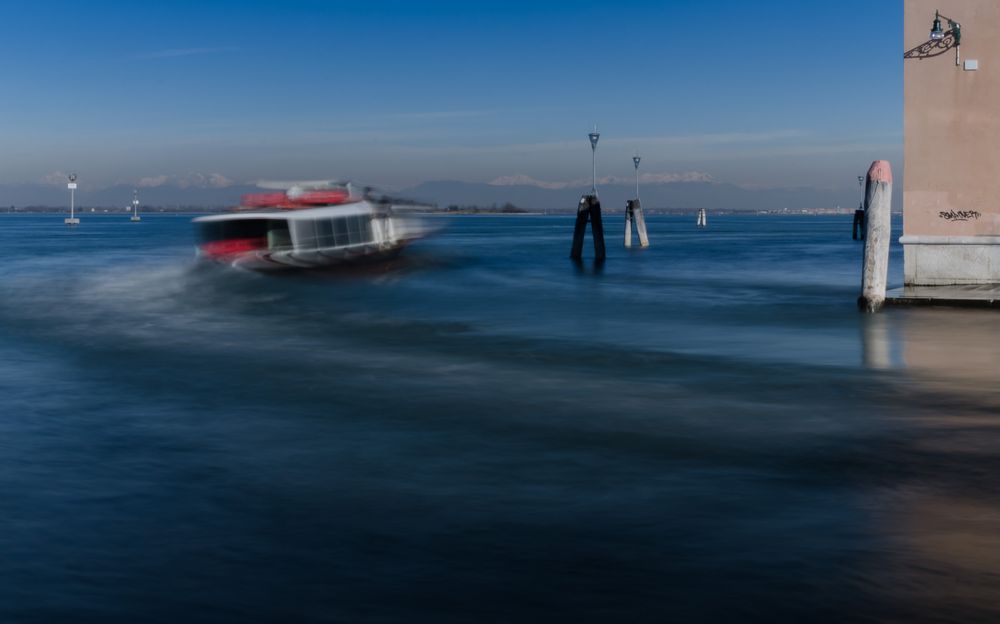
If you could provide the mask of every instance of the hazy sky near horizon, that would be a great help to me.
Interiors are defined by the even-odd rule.
[[[874,158],[902,159],[902,4],[899,0],[815,2],[797,0],[607,1],[252,1],[81,2],[0,0],[6,54],[0,62],[0,184],[61,181],[63,172],[78,171],[82,185],[152,184],[196,178],[243,183],[262,178],[350,178],[395,189],[428,180],[486,181],[518,175],[553,183],[590,176],[590,152],[586,134],[600,124],[599,174],[630,176],[634,150],[643,155],[642,172],[666,177],[682,174],[750,186],[848,187]]]

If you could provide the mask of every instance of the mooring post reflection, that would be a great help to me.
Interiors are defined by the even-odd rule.
[[[859,320],[862,339],[862,360],[865,367],[875,370],[888,370],[899,366],[900,362],[892,357],[894,347],[890,333],[893,319],[889,318],[885,315],[871,315]]]

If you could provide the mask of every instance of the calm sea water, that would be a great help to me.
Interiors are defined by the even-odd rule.
[[[277,278],[195,266],[189,217],[147,215],[142,222],[85,214],[80,228],[65,228],[59,216],[0,216],[0,622],[411,622],[998,621],[1000,610],[1000,315],[988,312],[896,308],[868,318],[855,312],[861,247],[850,238],[850,217],[711,217],[707,230],[694,229],[694,218],[650,217],[651,249],[627,251],[619,246],[621,215],[609,215],[609,260],[601,270],[568,262],[572,216],[440,217],[441,233],[412,247],[395,264],[361,273]],[[891,283],[901,282],[901,253],[893,248]]]

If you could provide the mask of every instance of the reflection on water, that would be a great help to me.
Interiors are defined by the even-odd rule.
[[[912,310],[900,320],[905,367],[929,384],[952,386],[963,391],[995,393],[1000,379],[1000,351],[997,347],[997,339],[1000,335],[1000,316],[991,311],[971,311],[956,309],[937,309],[933,310]]]
[[[895,461],[909,460],[899,471],[906,476],[880,493],[883,511],[878,515],[888,542],[884,558],[871,567],[875,578],[897,602],[908,601],[941,619],[972,621],[995,621],[1000,602],[1000,485],[995,478],[1000,465],[997,443],[1000,438],[1000,350],[996,340],[1000,333],[1000,317],[993,311],[935,308],[892,310],[868,320],[864,326],[864,361],[872,370],[897,370],[890,378],[890,391],[899,398],[895,416],[917,431],[898,442],[907,452]]]
[[[94,218],[73,232],[52,228],[41,216],[1,219],[0,238],[11,260],[0,268],[0,464],[0,553],[0,620],[7,621],[526,621],[988,621],[1000,615],[998,457],[998,315],[975,310],[893,309],[872,317],[855,310],[860,249],[838,219],[718,217],[708,230],[695,231],[687,220],[650,216],[651,248],[635,254],[612,248],[602,272],[579,271],[566,259],[573,221],[559,217],[452,218],[440,236],[415,245],[395,264],[375,270],[277,279],[195,266],[187,220],[151,215],[139,225]]]

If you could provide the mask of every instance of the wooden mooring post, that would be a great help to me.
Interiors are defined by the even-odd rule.
[[[636,230],[641,247],[648,247],[649,243],[644,216],[640,200],[637,198],[632,200],[627,200],[626,205],[624,240],[624,246],[629,249],[632,245],[632,223],[635,222]]]
[[[865,221],[865,213],[863,209],[860,208],[856,210],[855,209],[852,230],[852,240],[865,240],[865,230],[866,226]]]
[[[600,262],[605,260],[606,254],[600,202],[596,195],[583,195],[579,203],[570,258],[581,261],[584,238],[587,224],[590,221],[595,253],[595,261]]]
[[[872,163],[867,175],[864,200],[865,226],[863,266],[862,277],[862,291],[858,301],[859,309],[870,313],[879,311],[884,304],[886,292],[891,231],[892,172],[889,161],[880,160]]]

